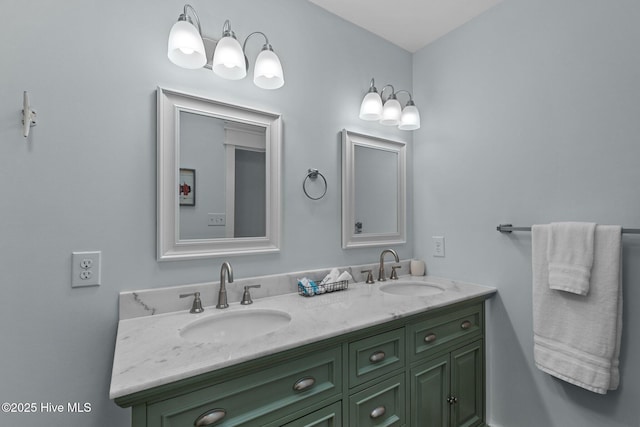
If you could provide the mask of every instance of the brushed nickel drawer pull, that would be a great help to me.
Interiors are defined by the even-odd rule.
[[[425,335],[424,342],[427,343],[431,343],[435,341],[437,337],[435,336],[437,335],[432,333],[426,336]]]
[[[369,357],[369,361],[372,363],[378,363],[384,360],[386,356],[386,354],[382,351],[378,351],[374,353]]]
[[[465,319],[465,321],[461,323],[461,329],[466,330],[471,328],[472,324],[473,323]]]
[[[376,408],[370,413],[370,418],[375,419],[379,418],[385,415],[386,412],[386,408],[384,406],[380,406]]]
[[[225,417],[227,413],[225,409],[217,408],[204,413],[197,418],[194,423],[194,427],[203,427],[210,426],[217,422],[221,420]]]
[[[313,387],[316,381],[315,378],[311,377],[306,377],[299,379],[293,386],[293,390],[297,392],[301,392]]]

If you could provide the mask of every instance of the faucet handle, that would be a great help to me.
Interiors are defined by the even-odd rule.
[[[192,293],[182,294],[179,295],[180,298],[185,298],[191,296],[195,296],[192,306],[190,310],[190,313],[200,313],[204,311],[201,301],[200,296],[200,292],[195,291],[197,292]]]
[[[252,288],[261,288],[260,284],[256,285],[252,285],[244,286],[244,291],[243,296],[241,302],[242,305],[248,305],[253,303],[250,293],[249,289]]]
[[[390,277],[391,280],[398,280],[398,278],[397,271],[395,270],[402,268],[401,265],[396,265],[391,267],[392,269],[392,271]]]
[[[367,273],[367,277],[366,282],[367,284],[371,284],[375,283],[372,272],[372,269],[367,269],[369,270],[362,270],[361,273]]]

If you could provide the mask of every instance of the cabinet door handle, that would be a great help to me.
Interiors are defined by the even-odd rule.
[[[378,351],[374,353],[369,357],[369,361],[372,363],[378,363],[384,360],[386,356],[386,354],[382,351]]]
[[[313,387],[316,381],[315,378],[311,377],[305,377],[296,381],[296,382],[293,386],[293,390],[297,392],[301,392]]]
[[[380,406],[376,408],[370,413],[370,418],[375,419],[376,419],[385,415],[386,411],[386,409],[384,406]]]
[[[203,427],[210,426],[219,421],[223,419],[227,414],[225,409],[217,408],[204,413],[197,418],[194,422],[194,427]]]
[[[447,398],[447,402],[452,405],[458,402],[458,401],[457,397],[451,396]]]
[[[424,342],[427,343],[431,343],[435,341],[437,337],[435,336],[437,335],[432,333],[426,336],[425,335]]]
[[[462,328],[460,329],[466,330],[472,327],[472,322],[466,320],[462,322],[460,326]]]

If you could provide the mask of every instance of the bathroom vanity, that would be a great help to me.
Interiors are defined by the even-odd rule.
[[[344,291],[307,298],[292,293],[257,299],[250,307],[234,303],[226,311],[207,306],[202,314],[191,314],[185,311],[121,320],[119,324],[110,396],[122,407],[132,407],[132,426],[351,426],[483,426],[485,421],[484,301],[495,292],[494,288],[436,278],[403,276],[400,280],[373,284],[353,283]],[[219,329],[237,329],[229,335]]]

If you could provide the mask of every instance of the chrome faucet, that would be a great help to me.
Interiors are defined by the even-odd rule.
[[[218,297],[218,302],[216,306],[217,309],[221,309],[228,308],[226,289],[225,278],[225,271],[226,271],[229,283],[233,283],[233,270],[229,262],[223,262],[220,273],[220,287]]]
[[[395,261],[399,263],[399,259],[398,255],[395,250],[391,249],[387,249],[383,250],[380,256],[380,263],[379,268],[378,281],[386,281],[384,267],[384,257],[386,253],[390,253],[395,257]]]

